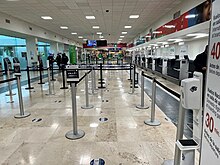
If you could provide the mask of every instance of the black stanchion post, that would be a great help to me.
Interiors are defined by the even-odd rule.
[[[104,88],[106,88],[102,85],[104,84],[103,80],[103,76],[102,72],[103,70],[102,63],[100,63],[100,82],[101,86],[97,88],[101,88],[99,89]]]
[[[28,83],[28,87],[24,89],[27,89],[25,90],[34,89],[34,87],[31,87],[30,74],[29,66],[27,64],[27,73]]]
[[[62,77],[63,83],[63,87],[59,88],[62,89],[68,89],[68,87],[66,87],[65,82],[65,65],[62,65]]]
[[[43,66],[39,66],[40,76],[40,82],[37,84],[44,84],[46,83],[42,82],[42,74]]]

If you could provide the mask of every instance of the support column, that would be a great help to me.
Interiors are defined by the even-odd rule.
[[[50,49],[51,53],[52,53],[56,56],[59,51],[59,46],[57,42],[50,42]]]
[[[26,44],[27,52],[27,56],[28,66],[32,66],[32,62],[38,62],[38,56],[37,58],[38,52],[38,39],[34,37],[30,36],[26,38]]]

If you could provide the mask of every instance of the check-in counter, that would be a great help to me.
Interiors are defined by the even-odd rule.
[[[176,59],[170,59],[168,60],[167,75],[177,79],[180,80],[184,80],[182,79],[188,78],[188,72],[189,64],[189,60],[183,59],[182,60]]]
[[[162,74],[162,71],[163,59],[159,58],[156,58],[154,59],[155,63],[155,71],[156,71]]]
[[[151,57],[148,57],[147,60],[147,68],[151,69],[152,71],[152,66],[153,62],[152,64],[153,61]]]

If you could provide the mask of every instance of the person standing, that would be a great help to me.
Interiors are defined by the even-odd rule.
[[[65,53],[62,54],[61,62],[64,66],[67,65],[67,64],[69,60]]]
[[[60,69],[61,69],[61,65],[60,67],[61,63],[61,56],[59,52],[56,57],[56,62],[59,68]]]

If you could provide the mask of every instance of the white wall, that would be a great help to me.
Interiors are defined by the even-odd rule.
[[[40,27],[16,18],[6,14],[2,13],[0,13],[0,33],[4,34],[5,30],[10,32],[11,30],[12,34],[20,33],[25,36],[26,35],[30,36],[34,36],[38,38],[41,38],[46,40],[58,42],[67,44],[72,45],[79,45],[74,41],[69,39],[55,33],[48,30],[44,29]],[[9,19],[10,20],[10,24],[5,22],[5,19]],[[32,29],[31,31],[29,28],[30,26]],[[15,33],[12,32],[17,32]]]

